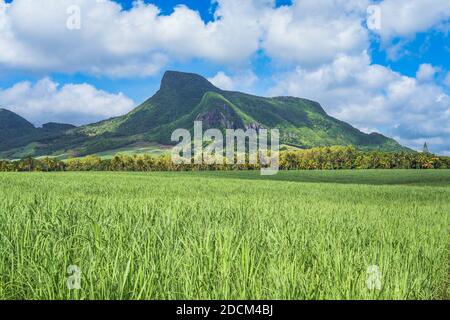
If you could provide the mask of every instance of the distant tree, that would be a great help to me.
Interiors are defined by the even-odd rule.
[[[31,172],[34,168],[34,160],[30,155],[28,156],[22,160],[26,169],[25,170],[29,172]]]
[[[429,151],[427,143],[425,141],[423,148],[423,153],[429,153]]]
[[[342,146],[320,147],[309,149],[280,151],[279,156],[281,170],[325,170],[358,169],[450,169],[450,157],[436,156],[429,152],[427,144],[424,143],[424,152],[411,153],[405,152],[395,153],[379,151],[360,151],[351,146]],[[215,170],[257,170],[261,168],[261,163],[251,165],[247,163],[238,165],[230,164],[183,164],[177,165],[172,162],[170,155],[164,154],[159,156],[145,155],[117,155],[110,159],[103,159],[97,156],[89,156],[82,158],[74,158],[63,161],[48,157],[40,159],[34,159],[29,156],[19,161],[0,160],[0,171],[42,171],[46,172],[59,171],[192,171]],[[235,153],[235,161],[237,156]]]

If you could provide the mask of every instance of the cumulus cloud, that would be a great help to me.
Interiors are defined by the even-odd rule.
[[[369,46],[369,35],[365,23],[368,6],[375,2],[368,0],[295,0],[292,5],[275,8],[275,0],[214,0],[218,4],[213,21],[205,23],[197,12],[182,5],[176,7],[171,15],[164,15],[157,6],[137,0],[130,10],[123,10],[120,4],[111,0],[94,1],[90,0],[15,0],[10,3],[0,0],[0,65],[16,69],[37,70],[52,72],[78,72],[115,77],[154,75],[169,62],[197,58],[220,64],[240,65],[261,49],[270,57],[281,63],[300,63],[304,67],[312,67],[333,61],[339,54],[356,55]],[[381,28],[377,31],[384,40],[397,36],[406,36],[440,26],[450,18],[450,2],[446,0],[434,0],[431,6],[427,0],[385,0],[379,3],[381,14]]]
[[[224,90],[250,90],[255,83],[258,79],[254,73],[250,71],[240,73],[232,76],[228,76],[227,74],[220,70],[214,77],[207,79],[217,87]]]
[[[205,23],[197,12],[183,6],[177,6],[171,15],[162,15],[158,7],[139,1],[135,2],[131,10],[125,12],[119,4],[110,0],[101,1],[83,0],[15,0],[7,5],[4,0],[0,0],[0,64],[17,69],[69,72],[83,72],[117,77],[155,74],[171,59],[179,59],[200,58],[216,62],[236,64],[246,59],[258,49],[261,30],[258,19],[249,19],[260,14],[257,4],[263,4],[262,9],[271,5],[270,1],[256,0],[245,0],[237,2],[233,0],[220,0],[214,21]]]
[[[276,84],[270,91],[271,95],[291,95],[304,97],[321,102],[326,110],[332,115],[365,130],[368,128],[397,138],[409,146],[420,149],[420,143],[425,140],[434,141],[433,149],[437,152],[450,149],[450,98],[444,89],[431,82],[422,82],[415,78],[407,77],[395,72],[384,66],[372,64],[367,52],[357,56],[342,55],[331,63],[310,71],[300,67],[294,71],[279,76]]]
[[[170,61],[197,58],[221,64],[238,65],[246,61],[259,50],[263,49],[267,55],[278,61],[315,65],[332,61],[338,53],[353,54],[361,52],[368,44],[368,31],[363,25],[370,0],[296,0],[292,5],[275,8],[275,0],[215,0],[218,4],[213,21],[205,23],[197,12],[185,6],[177,6],[170,15],[163,15],[157,6],[136,0],[131,10],[123,10],[119,4],[110,0],[99,1],[85,0],[16,0],[8,4],[0,0],[0,64],[14,68],[66,72],[80,72],[117,77],[154,75]]]
[[[77,125],[85,124],[90,122],[124,114],[132,109],[134,102],[122,93],[114,94],[99,90],[88,84],[66,84],[62,86],[48,78],[44,78],[34,84],[30,82],[20,82],[11,87],[4,89],[0,89],[0,105],[5,108],[17,113],[38,126],[48,122],[52,122],[69,123]]]
[[[265,21],[266,34],[261,43],[268,55],[286,62],[293,62],[308,66],[331,62],[340,54],[351,54],[359,53],[368,46],[368,31],[363,26],[363,22],[366,17],[366,10],[369,2],[364,0],[355,1],[341,0],[330,1],[326,0],[296,0],[292,6],[285,6],[272,11]]]
[[[381,24],[378,32],[384,41],[388,41],[395,37],[409,37],[413,36],[417,33],[426,31],[432,28],[438,29],[448,23],[450,16],[450,2],[447,0],[434,0],[430,2],[429,0],[383,0],[379,5],[381,12]]]
[[[208,79],[211,83],[215,85],[215,86],[224,90],[233,90],[235,86],[234,81],[222,71],[220,71],[213,77]]]
[[[444,80],[444,84],[448,87],[450,88],[450,72],[448,72]]]
[[[421,64],[416,74],[416,78],[421,81],[430,81],[434,79],[434,77],[439,70],[439,68],[437,68],[430,64]]]

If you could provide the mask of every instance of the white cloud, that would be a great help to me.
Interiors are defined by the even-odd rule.
[[[368,31],[363,27],[368,1],[351,1],[337,0],[333,1],[323,0],[298,0],[291,6],[281,7],[270,13],[265,22],[266,35],[261,43],[268,55],[286,62],[302,63],[302,65],[313,66],[333,61],[338,54],[358,54],[368,46]]]
[[[441,27],[447,22],[450,17],[450,1],[446,0],[413,0],[384,0],[379,4],[381,11],[381,27],[378,31],[384,41],[388,41],[394,37],[409,37],[413,36],[417,33],[426,31],[432,28],[437,28]]]
[[[270,91],[271,95],[290,95],[299,96],[319,101],[330,114],[354,125],[358,128],[376,130],[390,136],[395,136],[412,147],[416,147],[418,139],[434,139],[435,145],[431,147],[438,151],[450,148],[450,97],[442,88],[431,82],[420,82],[415,78],[407,77],[395,72],[384,66],[371,64],[371,60],[366,52],[358,56],[350,56],[342,55],[331,63],[309,71],[299,66],[294,72],[290,72],[278,76],[277,83]]]
[[[375,128],[361,127],[360,126],[359,130],[367,134],[372,134],[370,133],[378,132],[379,130]]]
[[[59,85],[48,78],[44,78],[34,84],[27,82],[20,82],[9,88],[4,89],[0,89],[0,105],[12,111],[17,113],[38,126],[48,122],[56,122],[69,123],[77,125],[89,123],[90,122],[124,114],[133,108],[134,102],[122,93],[114,94],[99,90],[92,86],[87,84],[66,84],[62,86]]]
[[[213,77],[207,79],[217,87],[224,90],[237,90],[244,91],[251,90],[251,88],[255,83],[258,79],[256,75],[252,71],[242,72],[237,74],[233,76],[229,76],[222,71],[220,71]]]
[[[450,71],[449,71],[446,76],[444,80],[444,84],[448,87],[450,88]]]
[[[434,79],[434,77],[439,70],[440,69],[433,66],[430,64],[421,64],[419,67],[418,72],[417,70],[416,78],[421,81],[430,81]]]
[[[15,0],[11,3],[0,0],[0,66],[16,69],[50,72],[78,72],[115,77],[154,75],[170,61],[185,61],[193,58],[221,64],[240,66],[261,49],[278,63],[298,63],[305,67],[314,68],[321,64],[333,62],[339,54],[357,55],[369,46],[369,36],[365,24],[367,7],[374,2],[370,0],[295,0],[292,5],[274,8],[275,0],[215,0],[218,4],[213,21],[205,23],[197,12],[185,6],[177,6],[171,15],[163,15],[157,6],[137,0],[131,10],[123,10],[121,5],[111,0],[94,1],[90,0]],[[446,0],[434,0],[432,5],[426,0],[385,0],[380,3],[382,24],[379,32],[384,40],[396,36],[406,36],[435,27],[442,27],[443,22],[450,17],[450,2]],[[67,20],[72,17],[66,10],[74,5],[80,7],[80,30],[68,30]]]
[[[210,78],[208,78],[209,81],[217,87],[222,89],[225,90],[233,90],[234,88],[234,81],[228,76],[224,73],[225,72],[219,71],[214,77]]]
[[[14,0],[10,5],[0,0],[0,64],[16,69],[70,72],[81,72],[119,77],[156,74],[171,58],[176,60],[199,58],[222,63],[239,64],[258,50],[261,29],[258,19],[248,18],[259,15],[259,8],[270,8],[271,2],[260,0],[245,0],[237,2],[233,0],[219,0],[219,6],[215,13],[215,21],[204,23],[199,13],[184,6],[178,6],[171,15],[162,15],[159,9],[154,5],[137,1],[131,10],[125,12],[120,5],[110,0],[101,1],[83,0]],[[74,17],[66,12],[73,4],[80,8],[80,29],[71,30],[67,28],[67,20]]]

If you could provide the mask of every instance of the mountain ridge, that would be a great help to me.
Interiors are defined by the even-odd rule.
[[[205,78],[197,74],[174,71],[167,71],[162,78],[160,89],[151,97],[125,115],[78,127],[69,127],[57,124],[49,127],[62,129],[55,134],[38,136],[34,139],[26,139],[15,145],[0,143],[0,155],[14,156],[16,149],[25,149],[29,143],[39,144],[31,155],[44,155],[67,154],[71,156],[81,156],[124,147],[139,142],[146,142],[167,145],[174,144],[170,139],[172,131],[179,128],[192,130],[194,121],[201,120],[205,122],[204,130],[214,127],[221,129],[245,129],[249,127],[279,128],[281,136],[281,143],[302,148],[337,145],[354,145],[357,149],[366,150],[399,151],[413,151],[378,133],[368,134],[364,133],[345,122],[329,116],[319,103],[311,100],[289,96],[271,97],[262,97],[236,91],[226,91],[215,86]],[[4,138],[0,127],[0,142]]]

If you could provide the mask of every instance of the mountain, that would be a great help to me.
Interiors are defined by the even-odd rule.
[[[64,124],[51,122],[43,125],[42,130],[48,132],[55,132],[59,133],[63,132],[76,128],[76,126],[69,124]]]
[[[39,146],[33,151],[33,155],[57,155],[64,154],[70,156],[84,155],[122,148],[140,143],[152,143],[162,145],[171,145],[170,137],[173,131],[178,128],[192,129],[194,121],[202,120],[205,130],[209,128],[231,129],[262,128],[279,128],[281,143],[300,148],[335,145],[353,145],[360,150],[412,151],[400,145],[394,140],[377,133],[366,134],[346,123],[329,116],[317,102],[293,97],[283,97],[265,98],[238,92],[221,90],[199,75],[172,71],[167,71],[162,79],[160,89],[156,94],[126,115],[80,127],[57,126],[58,131],[42,136],[46,126],[32,140],[26,139],[6,147],[0,142],[0,151],[10,157],[16,152],[28,147],[29,142]],[[28,129],[33,136],[33,126],[24,120],[20,122],[17,118],[14,122],[23,127],[28,123]],[[10,124],[10,132],[16,125]],[[54,123],[47,128],[56,128]],[[4,139],[2,131],[0,131],[2,142]]]
[[[51,142],[58,139],[65,134],[67,130],[76,128],[75,126],[68,124],[50,123],[44,124],[42,128],[36,128],[33,124],[11,111],[1,108],[0,109],[0,158],[9,158],[7,154],[30,155],[39,154],[39,150],[42,143]]]
[[[5,144],[10,140],[19,137],[35,133],[35,127],[29,122],[23,118],[16,114],[6,109],[0,108],[0,144]]]

